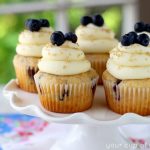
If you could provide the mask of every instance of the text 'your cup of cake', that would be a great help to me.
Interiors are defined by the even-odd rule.
[[[15,68],[17,80],[18,80],[19,87],[29,92],[37,92],[37,91],[34,80],[34,75],[38,70],[38,69],[37,65],[39,60],[42,56],[42,49],[46,43],[47,44],[49,41],[49,37],[53,31],[53,30],[50,26],[50,24],[48,20],[46,19],[38,19],[40,20],[34,19],[27,19],[25,23],[26,29],[22,32],[20,33],[19,38],[19,42],[17,45],[16,51],[17,53],[14,58],[13,63]]]
[[[39,71],[34,76],[39,96],[42,106],[48,111],[63,113],[67,113],[78,112],[83,111],[89,109],[92,105],[95,91],[98,79],[98,76],[95,70],[91,68],[91,63],[85,58],[84,51],[80,50],[76,42],[78,37],[73,33],[69,32],[64,35],[61,31],[55,31],[51,36],[51,41],[43,48],[42,53],[42,59],[38,62]]]
[[[113,49],[117,44],[119,42],[113,37],[115,36],[113,32],[105,25],[104,20],[102,16],[98,14],[91,16],[83,16],[81,19],[81,25],[76,29],[76,33],[78,37],[78,41],[76,42],[80,45],[79,46],[84,52],[87,58],[91,63],[92,67],[96,70],[99,75],[99,79],[98,84],[102,84],[102,73],[105,71],[106,67],[106,63],[109,57],[109,51]]]
[[[142,115],[150,115],[150,43],[150,39],[148,35],[150,31],[150,25],[145,24],[141,25],[141,23],[137,23],[136,25],[135,23],[135,33],[134,31],[124,35],[121,38],[121,40],[117,47],[113,49],[110,53],[110,57],[107,63],[107,70],[104,72],[103,77],[103,81],[106,95],[106,99],[109,107],[114,111],[121,114],[132,112],[132,113],[136,113]]]

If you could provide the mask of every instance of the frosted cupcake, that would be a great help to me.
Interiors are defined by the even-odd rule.
[[[49,38],[53,30],[50,26],[48,20],[44,19],[37,20],[35,19],[28,19],[25,24],[26,28],[23,32],[20,33],[19,38],[19,42],[16,49],[17,54],[15,56],[13,61],[16,73],[16,76],[18,80],[19,87],[26,91],[31,92],[37,92],[34,80],[34,75],[38,70],[37,64],[42,55],[41,53],[43,46],[49,42]]]
[[[149,44],[150,40],[148,35],[143,33],[138,35],[134,32],[131,32],[121,37],[121,43],[115,48],[110,52],[110,57],[107,63],[107,70],[104,72],[103,77],[103,81],[106,95],[106,99],[109,107],[114,111],[121,114],[132,112],[135,113],[142,115],[150,115],[150,106],[149,108],[150,100],[150,46]]]
[[[76,35],[72,33],[68,33],[64,35],[62,32],[58,31],[52,34],[51,38],[51,42],[43,48],[42,53],[42,58],[38,64],[39,70],[34,76],[39,96],[42,105],[46,110],[55,112],[66,113],[78,112],[83,111],[89,109],[92,105],[97,82],[98,80],[98,76],[95,70],[92,69],[89,61],[85,57],[84,53],[78,47],[76,43],[77,39]]]
[[[99,84],[102,84],[102,73],[105,71],[106,67],[106,63],[108,59],[109,55],[109,51],[114,48],[117,45],[118,41],[113,37],[115,36],[113,32],[107,27],[104,25],[104,21],[101,15],[95,15],[91,17],[89,16],[85,16],[81,18],[81,25],[76,29],[76,33],[78,38],[77,44],[78,42],[80,49],[82,49],[86,55],[87,59],[91,62],[92,67],[96,70],[99,75]]]

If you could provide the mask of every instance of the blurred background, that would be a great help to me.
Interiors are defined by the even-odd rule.
[[[98,13],[102,14],[104,18],[106,25],[110,27],[116,34],[116,37],[119,38],[121,34],[125,33],[129,31],[133,30],[133,26],[136,21],[140,20],[144,21],[148,23],[150,22],[150,18],[148,12],[150,4],[150,0],[144,0],[140,1],[136,0],[94,0],[90,1],[84,0],[45,0],[41,1],[31,0],[0,0],[0,84],[4,84],[10,80],[11,78],[15,78],[15,76],[12,62],[13,56],[16,54],[15,50],[18,40],[18,36],[20,32],[24,29],[24,23],[27,18],[47,18],[50,22],[51,26],[58,30],[62,30],[65,32],[69,31],[74,31],[77,26],[79,25],[80,19],[83,15]]]
[[[47,122],[38,118],[28,116],[19,114],[14,111],[10,106],[8,101],[3,97],[2,92],[3,85],[7,83],[10,79],[15,78],[15,75],[12,61],[14,56],[16,52],[16,46],[18,42],[18,36],[20,32],[24,30],[24,23],[27,18],[47,18],[50,22],[51,26],[57,30],[61,30],[65,32],[70,31],[74,31],[76,27],[80,24],[80,18],[84,15],[88,15],[96,13],[99,13],[103,15],[106,25],[114,31],[118,40],[122,34],[123,34],[133,30],[134,23],[138,21],[143,21],[150,24],[149,10],[150,0],[41,0],[0,0],[0,105],[1,103],[0,112],[0,150],[10,150],[10,146],[14,150],[27,150],[27,146],[31,145],[32,149],[38,150],[36,148],[32,148],[33,144],[40,149],[44,149],[42,142],[48,139],[48,143],[54,140],[50,137],[56,136],[58,131],[64,133],[65,129],[59,127],[54,129],[49,126]],[[111,136],[107,137],[107,142],[110,137],[117,138],[112,140],[121,143],[125,143],[117,131],[113,127],[114,135],[111,130]],[[40,148],[40,143],[42,143],[42,148]],[[40,133],[39,138],[36,134]],[[63,134],[63,138],[65,137]]]

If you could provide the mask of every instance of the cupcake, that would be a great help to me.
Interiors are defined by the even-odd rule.
[[[38,64],[39,70],[34,77],[36,84],[37,89],[41,104],[45,110],[55,112],[63,113],[67,113],[80,112],[89,109],[92,105],[97,82],[98,80],[98,76],[95,70],[91,68],[91,64],[85,57],[84,53],[78,47],[76,43],[77,39],[76,35],[72,33],[66,33],[65,35],[59,31],[55,31],[51,36],[51,42],[43,48],[42,53],[42,58]]]
[[[34,75],[38,70],[37,64],[42,55],[41,53],[43,46],[49,42],[49,37],[53,31],[53,29],[51,28],[49,23],[48,20],[44,19],[37,20],[35,19],[28,19],[25,24],[26,28],[23,32],[20,33],[19,38],[19,42],[16,48],[16,50],[17,54],[14,57],[13,62],[19,87],[24,90],[30,92],[37,92],[37,91],[34,80]]]
[[[149,46],[150,39],[148,35],[144,33],[138,34],[138,36],[135,32],[131,32],[122,36],[121,41],[116,48],[113,49],[110,53],[110,57],[107,63],[107,69],[103,74],[103,80],[106,96],[107,103],[110,108],[111,109],[115,112],[120,113],[118,114],[130,113],[128,112],[136,113],[142,115],[150,115],[150,106],[149,108],[150,100],[150,44]]]
[[[77,26],[76,32],[78,39],[77,43],[79,44],[80,50],[81,48],[84,52],[87,58],[91,63],[92,67],[96,70],[99,75],[99,79],[98,84],[102,85],[102,74],[106,69],[106,63],[109,57],[109,51],[114,48],[117,45],[118,41],[113,37],[115,36],[113,32],[107,27],[104,25],[104,21],[101,15],[95,15],[91,17],[89,16],[85,16],[81,18],[81,24],[78,28]]]

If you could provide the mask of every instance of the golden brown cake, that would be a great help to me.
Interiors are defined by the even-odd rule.
[[[150,40],[147,34],[142,34],[142,33],[137,35],[135,32],[131,32],[127,34],[123,36],[122,35],[121,41],[116,48],[113,49],[110,53],[110,57],[107,63],[107,69],[103,74],[103,80],[106,96],[106,100],[110,109],[111,109],[115,112],[122,114],[127,113],[136,113],[142,115],[150,115],[150,47],[149,42]]]
[[[16,73],[16,76],[18,81],[19,87],[26,91],[31,92],[37,92],[36,85],[35,87],[34,75],[38,70],[37,64],[42,55],[41,53],[43,46],[49,42],[49,37],[53,31],[54,30],[50,27],[49,26],[49,22],[45,19],[35,20],[37,19],[28,19],[25,24],[26,24],[26,29],[22,32],[20,33],[19,38],[19,42],[17,45],[16,50],[17,54],[14,56],[14,60],[13,61]]]
[[[105,25],[102,16],[98,15],[95,15],[91,17],[89,16],[85,16],[81,18],[81,25],[77,27],[76,32],[78,39],[77,43],[79,44],[80,49],[82,49],[90,62],[91,62],[92,66],[97,72],[99,75],[99,79],[98,84],[101,85],[102,85],[102,73],[105,71],[106,67],[106,63],[108,59],[109,53],[110,50],[114,48],[117,45],[118,41],[113,37],[115,36],[113,32]]]
[[[103,75],[103,79],[106,96],[108,107],[109,105],[109,108],[118,113],[121,114],[132,112],[142,115],[150,115],[150,79],[143,79],[125,80],[121,80],[114,77],[107,71],[105,71]]]
[[[66,76],[62,76],[54,75],[46,73],[40,71],[35,75],[35,79],[41,103],[44,108],[49,111],[63,113],[70,113],[83,111],[88,109],[92,106],[96,85],[97,73],[92,68],[90,71],[76,75]]]
[[[106,63],[109,57],[109,54],[105,53],[104,54],[102,53],[100,54],[86,54],[86,58],[91,62],[92,69],[93,67],[97,72],[100,77],[101,77],[103,73],[106,69]],[[98,84],[100,85],[104,84],[102,82],[102,78],[99,78]]]
[[[64,113],[80,112],[89,109],[92,105],[95,91],[98,79],[98,76],[95,70],[91,69],[91,66],[89,61],[85,59],[84,53],[78,47],[76,43],[76,35],[72,33],[68,33],[64,35],[59,31],[52,33],[51,42],[43,48],[42,53],[42,59],[38,62],[39,72],[35,74],[34,78],[35,78],[36,85],[41,104],[46,111],[51,111],[55,112]]]
[[[19,82],[19,87],[24,90],[31,92],[34,92],[38,91],[36,89],[34,78],[34,74],[38,72],[38,68],[37,66],[39,59],[40,58],[32,57],[27,57],[19,55],[15,55],[13,62],[15,68],[16,76]]]

